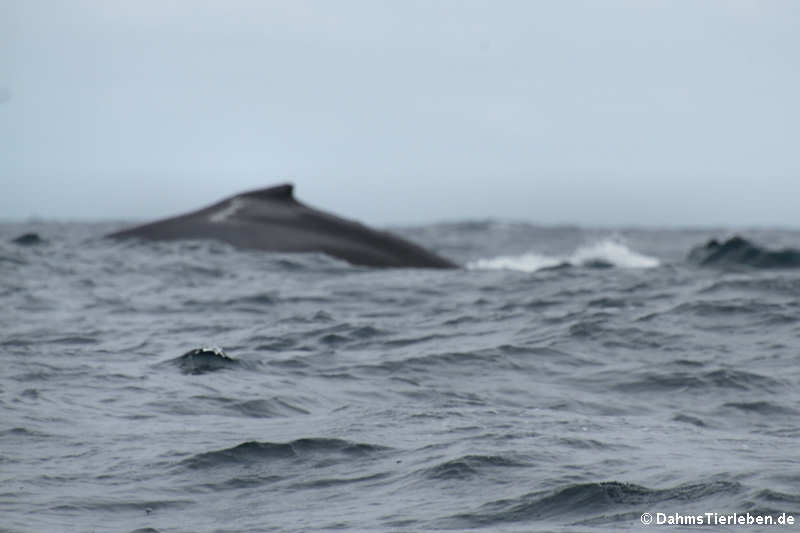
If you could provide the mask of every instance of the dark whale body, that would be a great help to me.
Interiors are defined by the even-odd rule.
[[[714,238],[706,244],[695,247],[689,252],[688,261],[703,266],[728,267],[743,266],[768,269],[791,268],[800,268],[800,250],[791,249],[771,250],[761,247],[739,236],[735,236],[721,243]]]
[[[216,239],[238,247],[278,252],[321,252],[356,265],[379,267],[453,268],[457,265],[415,244],[386,232],[371,229],[359,223],[308,207],[294,198],[292,185],[285,184],[239,194],[197,211],[161,220],[107,235],[114,238],[137,238],[159,240],[198,239]]]
[[[26,233],[15,238],[10,241],[16,244],[26,246],[30,246],[43,244],[45,241],[36,233]]]

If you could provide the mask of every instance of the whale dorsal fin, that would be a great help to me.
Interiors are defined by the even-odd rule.
[[[294,185],[289,183],[279,185],[247,192],[238,196],[243,197],[247,197],[265,200],[280,201],[289,201],[294,200],[293,192],[294,190]]]

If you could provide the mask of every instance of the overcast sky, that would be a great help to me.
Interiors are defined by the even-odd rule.
[[[240,191],[293,180],[298,198],[319,207],[375,224],[492,218],[592,225],[775,225],[800,227],[800,2],[792,0],[447,1],[151,0],[0,0],[0,218],[145,219],[196,208]]]

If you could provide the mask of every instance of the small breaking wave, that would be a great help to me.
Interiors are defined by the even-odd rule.
[[[182,373],[196,375],[203,374],[237,366],[239,361],[230,357],[220,348],[214,347],[212,348],[199,348],[191,350],[180,356],[169,361],[180,369]]]
[[[653,268],[660,265],[660,261],[656,258],[638,253],[620,242],[610,239],[606,239],[595,243],[579,247],[569,257],[557,257],[531,252],[516,256],[502,256],[486,259],[478,259],[467,264],[467,268],[479,270],[515,270],[525,272],[534,272],[542,270],[570,267],[601,268],[619,267],[624,268]]]

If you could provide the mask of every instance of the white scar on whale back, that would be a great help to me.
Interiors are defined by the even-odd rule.
[[[223,223],[240,209],[244,206],[245,202],[240,198],[235,198],[230,201],[230,205],[223,209],[213,214],[209,218],[209,220],[214,223]]]

